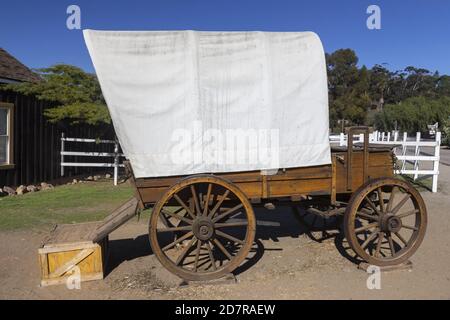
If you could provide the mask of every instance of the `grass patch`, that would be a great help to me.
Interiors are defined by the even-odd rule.
[[[431,191],[432,189],[432,180],[433,182],[432,176],[427,176],[419,175],[418,179],[416,180],[413,179],[413,175],[397,175],[395,176],[410,183],[420,192],[425,191]],[[413,170],[415,166],[411,163],[406,162],[405,165],[405,169],[408,170]],[[400,169],[402,165],[401,161],[398,161],[397,165]],[[430,167],[426,170],[431,169]]]
[[[432,192],[432,178],[428,177],[424,179],[420,179],[420,175],[418,180],[414,180],[412,176],[406,175],[396,175],[396,177],[402,180],[404,180],[412,184],[419,192],[428,191]]]
[[[75,223],[101,220],[115,208],[128,199],[133,195],[133,189],[127,182],[114,187],[110,180],[99,181],[59,186],[51,190],[40,191],[19,196],[6,197],[0,198],[0,230],[9,230],[33,228],[40,228],[58,223]]]

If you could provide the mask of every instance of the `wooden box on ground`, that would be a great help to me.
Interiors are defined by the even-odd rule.
[[[108,255],[108,237],[107,235],[97,242],[93,242],[92,240],[100,223],[95,221],[94,223],[87,223],[59,225],[53,230],[48,238],[38,250],[40,268],[41,270],[41,285],[45,286],[57,284],[65,284],[70,276],[79,271],[81,277],[81,281],[86,281],[103,279]]]

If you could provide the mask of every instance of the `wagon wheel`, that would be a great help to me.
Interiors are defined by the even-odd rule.
[[[199,175],[186,178],[177,183],[168,190],[156,204],[151,214],[149,233],[152,250],[164,267],[173,273],[186,280],[209,280],[219,278],[231,272],[239,266],[247,256],[253,244],[255,233],[256,223],[253,208],[243,192],[231,183],[223,179],[210,175]]]
[[[381,266],[395,265],[406,261],[419,247],[424,237],[427,223],[427,216],[425,204],[420,194],[413,186],[406,182],[395,178],[383,178],[370,181],[355,192],[352,196],[344,218],[344,231],[350,246],[359,257],[371,264]]]

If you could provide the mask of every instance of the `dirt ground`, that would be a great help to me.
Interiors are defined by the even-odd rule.
[[[147,237],[147,221],[132,220],[111,234],[109,267],[105,280],[82,283],[80,290],[69,290],[65,286],[39,287],[39,272],[37,260],[37,248],[47,234],[46,230],[0,232],[0,299],[7,299],[407,299],[450,299],[450,195],[450,167],[442,164],[440,170],[439,192],[435,194],[426,191],[422,193],[428,208],[429,220],[427,232],[424,242],[412,259],[413,269],[383,272],[381,276],[381,290],[369,290],[366,286],[368,274],[356,268],[345,243],[339,236],[318,242],[311,239],[288,208],[280,208],[274,211],[258,210],[256,218],[280,222],[280,227],[258,227],[254,249],[250,257],[239,269],[236,275],[237,283],[230,282],[201,285],[179,286],[180,280],[166,271],[152,254]],[[321,237],[321,232],[313,232],[314,236]]]

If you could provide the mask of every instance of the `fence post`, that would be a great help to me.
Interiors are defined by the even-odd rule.
[[[340,136],[339,145],[342,146],[346,145],[345,144],[345,135],[342,131],[340,134]]]
[[[392,132],[388,132],[387,135],[387,141],[389,142],[390,141],[391,133]]]
[[[415,156],[419,156],[420,154],[420,148],[418,143],[415,148]],[[419,170],[419,161],[416,159],[414,162],[414,169],[415,171]],[[421,138],[421,134],[422,133],[418,132],[416,134],[416,142],[418,142],[419,143]],[[415,181],[418,177],[418,175],[416,172],[414,175],[414,179]]]
[[[433,171],[434,171],[432,183],[432,192],[437,192],[438,180],[439,165],[440,157],[440,152],[441,136],[441,132],[437,131],[439,132],[436,132],[436,144],[435,149],[434,156],[437,157],[433,163]]]
[[[62,178],[64,175],[64,167],[63,165],[64,161],[64,157],[63,153],[65,148],[65,141],[64,137],[65,137],[64,133],[61,133],[61,157],[60,174]]]
[[[405,142],[402,145],[402,156],[406,156],[407,148],[406,144],[405,143],[406,141],[407,143],[407,132],[404,132],[403,135],[403,142]],[[406,170],[405,169],[406,160],[404,158],[402,161],[402,170]]]
[[[116,139],[114,146],[114,154],[115,152],[114,161],[114,186],[117,186],[118,180],[118,173],[119,159],[119,155],[118,150],[119,152],[118,143]]]
[[[394,141],[395,143],[398,139],[398,131],[394,131]]]

